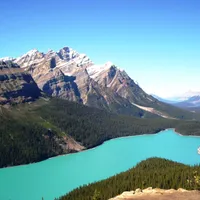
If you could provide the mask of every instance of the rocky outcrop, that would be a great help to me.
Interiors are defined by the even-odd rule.
[[[68,135],[58,138],[57,136],[55,139],[56,143],[58,143],[61,147],[64,153],[80,152],[81,151],[85,150],[86,148],[76,141],[71,137]]]
[[[110,199],[111,200],[152,200],[167,200],[171,199],[176,200],[196,200],[200,199],[200,191],[195,191],[197,190],[191,191],[190,191],[180,188],[177,190],[171,189],[167,190],[156,188],[154,189],[151,187],[147,188],[142,190],[139,188],[134,191],[127,191],[122,193],[122,194]]]
[[[2,61],[1,59],[0,64],[0,104],[17,103],[28,102],[33,101],[39,97],[40,95],[40,91],[30,74],[27,73],[16,64],[15,64],[10,61]]]

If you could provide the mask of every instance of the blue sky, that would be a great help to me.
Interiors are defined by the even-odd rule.
[[[46,52],[49,48],[56,51],[65,46],[69,46],[81,53],[86,53],[95,63],[100,64],[110,61],[126,71],[147,93],[154,93],[163,97],[175,95],[189,90],[200,91],[200,13],[200,0],[92,0],[41,0],[28,1],[9,0],[0,2],[0,57],[9,56],[14,57],[19,56],[34,48]]]

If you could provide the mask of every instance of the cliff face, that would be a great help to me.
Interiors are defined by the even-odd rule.
[[[15,103],[19,103],[32,101],[36,99],[40,96],[40,91],[30,74],[27,73],[16,64],[14,64],[10,61],[0,61],[0,104]]]
[[[40,78],[40,82],[38,83],[41,89],[46,93],[52,96],[57,97],[58,97],[72,101],[81,102],[80,93],[78,89],[77,85],[75,82],[76,77],[64,75],[62,71],[58,69],[57,69],[53,71],[42,76],[44,77]]]

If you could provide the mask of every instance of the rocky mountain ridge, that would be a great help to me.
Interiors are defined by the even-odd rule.
[[[122,70],[110,62],[100,65],[94,64],[87,55],[79,53],[69,47],[65,47],[56,52],[50,49],[47,53],[39,52],[38,50],[34,49],[17,58],[11,59],[13,63],[17,63],[22,69],[31,75],[38,86],[42,91],[51,96],[81,103],[90,106],[108,110],[116,113],[132,115],[139,117],[154,117],[175,118],[179,118],[183,116],[182,110],[166,105],[144,91],[128,75],[124,70]],[[180,116],[175,115],[180,112]]]
[[[121,113],[123,114],[132,113],[137,116],[142,116],[146,115],[157,116],[154,114],[148,113],[132,104],[137,100],[138,103],[142,103],[141,99],[138,99],[140,95],[131,90],[138,90],[143,94],[144,93],[124,71],[118,68],[110,62],[108,62],[102,65],[96,65],[84,54],[80,54],[67,46],[57,52],[50,50],[46,53],[39,52],[38,50],[34,49],[17,58],[11,58],[7,57],[0,60],[7,60],[11,59],[13,63],[16,63],[28,73],[30,73],[40,89],[49,95],[85,104],[86,105]],[[151,97],[148,98],[152,101]],[[132,86],[132,89],[128,88]],[[147,96],[146,92],[144,96]]]
[[[154,116],[158,115],[151,111],[151,109],[142,109],[136,105],[148,106],[157,100],[143,91],[128,75],[125,71],[120,69],[110,62],[100,65],[95,64],[84,54],[80,54],[67,46],[56,52],[51,50],[46,53],[42,53],[36,50],[32,50],[13,61],[17,63],[31,74],[41,90],[50,95],[74,101],[81,102],[86,105],[109,110],[113,110],[118,112],[125,111],[125,115],[130,110],[134,110],[130,112],[137,112],[133,115],[144,116],[147,112]]]
[[[198,96],[193,96],[191,97],[187,100],[180,102],[179,102],[175,104],[174,105],[178,107],[185,108],[192,108],[190,109],[200,107],[200,95],[196,95]]]

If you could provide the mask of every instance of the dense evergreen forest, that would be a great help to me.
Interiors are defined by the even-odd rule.
[[[156,133],[167,128],[175,128],[177,132],[178,132],[184,135],[200,135],[200,121],[192,121],[176,120],[160,118],[147,119],[143,119],[124,115],[117,115],[112,113],[78,104],[59,99],[52,99],[52,101],[48,104],[39,108],[37,112],[42,117],[58,127],[63,131],[71,135],[77,141],[81,142],[85,147],[90,148],[96,146],[100,144],[106,140],[118,137],[145,134]]]
[[[10,166],[15,165],[23,164],[40,161],[48,158],[62,153],[62,149],[53,139],[53,137],[44,137],[49,135],[49,130],[43,126],[38,123],[32,122],[27,119],[23,118],[23,119],[17,118],[19,119],[13,118],[8,112],[7,115],[0,116],[0,167]],[[51,132],[52,135],[57,134],[56,132],[52,131]]]
[[[47,100],[40,100],[34,103],[13,106],[8,109],[0,107],[0,167],[23,164],[40,161],[50,157],[62,154],[67,153],[60,144],[64,136],[70,136],[87,148],[90,148],[96,146],[109,139],[124,136],[155,133],[167,128],[175,128],[179,132],[186,135],[200,135],[200,122],[194,121],[188,121],[172,120],[160,118],[148,119],[142,119],[123,115],[119,115],[71,102],[55,98]]]
[[[148,187],[167,189],[175,188],[173,189],[184,188],[190,190],[197,189],[195,190],[200,190],[200,166],[193,166],[193,167],[182,164],[168,160],[159,158],[151,158],[141,162],[133,168],[125,172],[116,175],[105,180],[101,181],[78,188],[72,191],[66,195],[58,199],[61,200],[107,200],[110,198],[118,195],[125,191],[129,191],[134,190],[138,188],[144,189]]]
[[[43,118],[47,120],[58,127],[63,131],[67,133],[73,137],[77,141],[82,143],[85,147],[90,148],[98,145],[107,140],[118,137],[124,136],[137,135],[147,133],[155,133],[160,131],[166,128],[174,127],[177,121],[171,120],[166,120],[161,118],[153,119],[143,119],[122,115],[117,115],[112,113],[78,104],[58,99],[53,99],[49,104],[38,109],[39,115]]]

